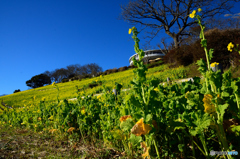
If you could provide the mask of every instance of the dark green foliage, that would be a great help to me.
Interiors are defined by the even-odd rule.
[[[45,85],[46,84],[51,84],[51,80],[49,76],[45,74],[41,74],[39,75],[33,76],[30,80],[26,81],[26,85],[33,88],[41,87]]]
[[[124,71],[128,69],[128,67],[126,66],[122,67],[121,66],[118,70],[118,72]]]
[[[63,83],[68,82],[69,82],[69,79],[67,78],[63,78],[61,82]]]
[[[14,93],[20,92],[20,89],[18,89],[13,92]]]
[[[112,71],[112,73],[114,73],[118,72],[118,69],[117,68],[113,68]]]
[[[96,87],[97,86],[102,85],[102,81],[95,81],[91,82],[88,86],[90,88]]]
[[[163,63],[163,61],[154,61],[152,62],[149,63],[151,64],[147,64],[147,68],[151,68],[162,65]]]

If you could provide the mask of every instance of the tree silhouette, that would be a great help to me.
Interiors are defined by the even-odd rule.
[[[18,89],[13,92],[14,93],[20,92],[20,89]]]
[[[46,84],[51,84],[51,80],[49,76],[45,74],[41,74],[39,75],[33,76],[30,80],[26,81],[26,85],[30,87],[35,88],[43,86]]]
[[[182,40],[182,36],[191,35],[183,31],[187,28],[197,23],[197,22],[189,17],[193,10],[200,8],[202,9],[201,13],[202,17],[202,20],[204,20],[217,15],[223,14],[230,11],[233,6],[233,2],[238,2],[238,0],[173,0],[169,1],[159,0],[132,0],[126,5],[121,6],[122,12],[121,17],[128,22],[135,24],[139,24],[146,28],[151,28],[151,32],[146,32],[151,36],[147,36],[152,39],[157,36],[160,30],[164,30],[166,34],[170,36],[174,41],[175,48],[179,47]]]

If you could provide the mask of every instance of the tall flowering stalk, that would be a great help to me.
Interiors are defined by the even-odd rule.
[[[139,33],[135,27],[133,27],[129,29],[129,34],[133,34],[132,38],[133,38],[135,43],[134,48],[135,51],[138,55],[138,62],[134,57],[133,60],[133,65],[138,67],[134,71],[135,77],[131,83],[133,88],[138,96],[139,103],[141,103],[141,108],[140,108],[143,113],[144,118],[139,119],[139,121],[132,127],[131,132],[133,134],[137,136],[145,135],[146,141],[150,141],[150,139],[149,134],[152,129],[152,127],[148,124],[143,123],[146,119],[146,123],[150,123],[153,122],[152,117],[152,111],[151,113],[152,106],[150,109],[149,105],[151,93],[150,92],[154,89],[153,87],[149,87],[146,83],[146,74],[147,68],[144,64],[142,60],[143,59],[145,54],[143,50],[139,48],[139,39],[137,36]],[[153,143],[155,147],[157,155],[160,158],[159,152],[157,146],[156,141],[157,140],[153,139]],[[145,158],[145,157],[149,156],[148,151],[144,151],[143,157]],[[148,149],[150,149],[150,142],[149,143],[147,142]],[[145,146],[146,148],[146,143]]]
[[[223,127],[223,116],[225,112],[225,110],[228,106],[228,104],[222,104],[220,101],[220,94],[219,96],[221,90],[220,88],[222,84],[221,79],[222,81],[222,76],[217,73],[218,72],[212,72],[211,68],[219,64],[217,63],[212,63],[210,68],[210,63],[210,62],[213,56],[213,49],[207,50],[207,40],[205,39],[204,32],[205,27],[201,22],[201,17],[200,15],[196,15],[196,10],[195,10],[188,16],[191,18],[196,18],[199,25],[200,25],[201,29],[200,35],[201,43],[201,44],[204,49],[206,55],[207,65],[207,69],[205,68],[205,64],[203,60],[202,59],[198,61],[200,68],[199,67],[200,72],[204,75],[206,83],[206,91],[203,99],[205,111],[204,112],[208,114],[211,114],[212,119],[214,123],[215,129],[219,138],[221,142],[221,145],[224,151],[228,151],[229,149],[225,133]],[[229,50],[234,47],[231,43],[228,47]],[[206,149],[206,145],[205,141],[202,141],[204,148]],[[198,12],[202,11],[199,7]],[[232,157],[228,155],[228,159]],[[203,138],[203,135],[199,137]],[[205,154],[209,154],[206,151],[206,150],[205,151],[207,153]],[[211,89],[208,88],[210,87]]]

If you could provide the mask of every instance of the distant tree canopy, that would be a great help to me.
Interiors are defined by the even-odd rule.
[[[103,71],[102,67],[101,67],[95,63],[90,63],[92,64],[87,64],[82,66],[78,64],[72,65],[70,65],[65,68],[55,69],[56,70],[49,72],[51,71],[46,71],[42,74],[44,74],[50,77],[52,83],[53,82],[59,83],[64,79],[73,78],[71,77],[82,75],[96,75],[98,73]]]
[[[20,92],[20,89],[18,89],[13,92],[14,93]]]
[[[51,84],[51,80],[49,76],[45,74],[41,74],[39,75],[33,76],[30,80],[26,81],[26,85],[32,88],[35,88],[43,86],[46,84]]]

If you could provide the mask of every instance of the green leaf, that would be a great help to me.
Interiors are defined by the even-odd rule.
[[[177,121],[170,121],[170,123],[166,130],[168,132],[174,132],[176,130],[185,129],[185,123]]]
[[[152,114],[148,114],[147,116],[146,114],[145,122],[147,123],[152,121]]]
[[[207,47],[207,40],[205,38],[204,40],[202,39],[200,43],[201,43],[202,47]]]
[[[224,97],[229,97],[231,95],[227,92],[225,91],[221,93],[221,96]]]
[[[125,121],[121,122],[120,127],[123,131],[130,131],[135,124],[132,119],[133,118],[129,118]]]
[[[210,126],[211,118],[206,112],[204,115],[200,114],[200,112],[196,112],[195,115],[196,118],[195,121],[192,122],[197,126],[193,129],[190,129],[189,131],[191,135],[196,136],[197,134],[201,134],[204,130],[205,129],[209,127]]]
[[[209,60],[210,62],[213,56],[214,49],[211,48],[209,51]]]
[[[178,148],[180,152],[183,152],[184,144],[178,144]]]
[[[142,137],[141,136],[137,136],[133,134],[131,134],[129,140],[132,144],[134,147],[135,147],[139,145],[140,145],[140,144],[142,141]]]
[[[233,132],[237,135],[235,136],[240,136],[240,125],[238,126],[234,125],[233,124],[230,128],[232,132]]]
[[[203,37],[203,32],[201,30],[200,34],[199,38],[200,37],[201,40]]]
[[[197,61],[197,63],[199,66],[198,70],[199,70],[201,74],[204,74],[206,71],[207,70],[206,63],[203,59],[201,59]]]
[[[226,108],[227,110],[228,104],[223,104],[225,105],[218,105],[218,109],[217,110],[220,115],[220,119],[218,119],[218,122],[221,123],[223,122],[223,118],[225,111]]]

